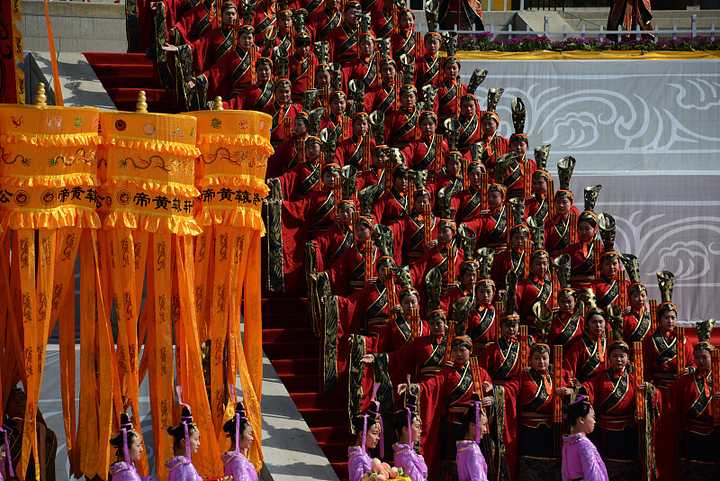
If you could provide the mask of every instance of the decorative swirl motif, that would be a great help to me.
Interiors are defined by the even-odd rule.
[[[720,137],[711,116],[720,105],[720,83],[698,78],[684,78],[678,82],[670,83],[662,73],[658,73],[656,78],[650,76],[641,90],[630,86],[624,76],[600,78],[590,75],[585,82],[590,86],[581,90],[568,87],[575,79],[544,79],[542,75],[536,77],[536,81],[528,86],[510,79],[506,88],[508,96],[526,99],[529,135],[545,143],[553,143],[553,150],[572,151],[581,154],[583,150],[617,151],[624,155],[646,155],[650,153],[679,153],[699,147],[697,142],[702,142],[701,148],[720,150]],[[497,110],[501,117],[509,119],[511,115],[510,103],[502,103]],[[508,136],[514,131],[510,123],[503,122],[500,128],[503,135]],[[486,95],[487,89],[480,87],[478,97]]]
[[[224,147],[219,147],[214,153],[207,156],[201,154],[200,159],[204,164],[209,165],[217,161],[226,161],[239,166],[248,161],[248,151],[242,150],[232,152],[228,149]]]

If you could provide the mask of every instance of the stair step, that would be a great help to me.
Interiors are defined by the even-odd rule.
[[[338,443],[345,442],[347,446],[352,441],[352,437],[348,431],[348,426],[346,423],[341,426],[310,428],[319,444]]]
[[[346,481],[348,478],[348,464],[346,460],[341,462],[332,462],[331,465],[335,471],[338,477],[342,481]]]
[[[340,408],[333,409],[331,408],[310,408],[308,409],[300,409],[300,413],[304,418],[309,426],[313,426],[317,427],[328,426],[332,427],[338,425],[338,423],[343,424],[347,418],[347,410]]]
[[[281,359],[272,360],[273,367],[280,376],[285,376],[295,374],[317,375],[319,372],[319,361],[318,357],[310,358]]]
[[[262,345],[266,354],[271,360],[275,358],[288,359],[298,358],[311,356],[315,353],[319,353],[319,343],[315,340],[300,340],[297,342],[279,342]],[[309,391],[306,388],[303,392]]]
[[[292,395],[294,401],[299,410],[317,408],[324,408],[329,409],[342,407],[344,408],[347,404],[347,399],[343,395],[333,394],[342,391],[338,389],[332,393],[328,394],[316,392],[297,392]]]
[[[280,376],[281,379],[286,388],[290,393],[298,391],[305,391],[309,389],[318,388],[319,376],[315,374],[291,374],[293,375]]]
[[[325,444],[321,446],[323,451],[332,464],[333,461],[347,461],[348,444],[340,443],[334,443],[332,444]]]
[[[310,328],[306,327],[300,327],[296,328],[267,328],[263,330],[263,344],[270,344],[278,342],[292,342],[298,340],[314,340],[315,336]]]

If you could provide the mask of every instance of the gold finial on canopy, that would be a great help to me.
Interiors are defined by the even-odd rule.
[[[136,112],[141,113],[147,113],[148,111],[148,106],[146,100],[146,91],[142,90],[138,92],[138,97],[136,105]]]

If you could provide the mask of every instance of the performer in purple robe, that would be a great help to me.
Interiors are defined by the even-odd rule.
[[[7,474],[8,479],[14,479],[15,477],[11,455],[10,442],[10,429],[4,426],[0,426],[0,481],[4,481],[4,474]],[[124,478],[128,480],[133,478]]]
[[[192,463],[192,453],[197,451],[200,445],[200,433],[198,428],[193,419],[189,405],[182,404],[181,420],[179,424],[168,428],[167,431],[173,438],[173,443],[174,457],[165,463],[169,473],[168,481],[203,481],[201,477]]]
[[[380,457],[383,458],[383,447],[384,443],[382,437],[382,419],[380,409],[380,403],[374,400],[374,396],[367,410],[361,415],[356,417],[353,421],[353,425],[357,434],[357,444],[348,448],[348,463],[349,481],[361,481],[372,469],[372,460],[368,453],[368,449],[373,449],[380,446]]]
[[[233,418],[225,422],[223,429],[230,439],[232,449],[224,453],[222,457],[224,468],[224,476],[232,476],[232,481],[258,481],[258,475],[252,463],[248,460],[246,456],[254,440],[254,435],[252,427],[247,419],[245,410],[242,402],[237,402],[235,408],[235,414]]]
[[[595,425],[595,414],[592,406],[587,397],[581,395],[568,407],[568,420],[570,427],[570,435],[563,437],[562,458],[562,481],[609,481],[609,479],[605,465],[595,445],[586,436],[593,432]]]
[[[395,467],[402,468],[405,475],[409,477],[413,481],[425,481],[428,477],[428,470],[423,456],[417,453],[415,449],[415,445],[420,443],[422,432],[422,426],[417,403],[417,393],[411,393],[406,390],[405,403],[405,408],[398,410],[395,414],[395,428],[398,440],[393,446],[394,458],[394,463]]]
[[[463,420],[461,427],[463,439],[456,441],[456,460],[458,476],[458,481],[488,481],[488,467],[480,448],[480,443],[483,435],[488,433],[488,420],[479,400],[479,396],[473,394],[473,400]]]
[[[139,481],[153,479],[149,477],[142,478],[138,473],[135,464],[140,458],[144,450],[141,438],[133,429],[133,425],[127,413],[121,413],[120,424],[120,430],[110,441],[111,446],[116,447],[116,455],[119,460],[110,466],[110,473],[112,481]],[[3,477],[0,473],[0,481]]]

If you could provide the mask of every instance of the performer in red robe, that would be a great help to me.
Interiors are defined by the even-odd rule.
[[[308,26],[315,34],[315,41],[321,41],[328,40],[332,32],[339,27],[343,19],[343,14],[338,0],[325,0],[323,8],[318,11],[317,9],[310,13],[308,20]]]
[[[438,239],[436,244],[431,246],[424,258],[418,263],[417,270],[422,273],[422,278],[425,282],[425,289],[429,304],[433,309],[440,305],[441,296],[448,288],[456,283],[457,277],[464,259],[463,251],[456,246],[455,236],[457,229],[456,224],[451,219],[441,219],[438,232]],[[436,279],[438,283],[430,283],[427,278],[431,270],[435,270],[439,275]]]
[[[647,304],[648,303],[647,290],[645,286],[641,281],[640,276],[639,261],[634,255],[624,254],[620,258],[630,281],[629,287],[627,288],[629,304],[625,309],[623,313],[623,336],[626,342],[630,343],[642,341],[654,330],[651,314]]]
[[[460,206],[459,195],[463,189],[463,167],[464,159],[459,151],[448,151],[444,157],[445,160],[444,165],[436,174],[432,182],[430,183],[429,188],[433,194],[433,197],[437,199],[441,192],[443,196],[451,198],[448,216],[455,217]],[[477,226],[473,225],[472,229],[474,233]],[[435,209],[441,209],[439,202]],[[472,227],[468,224],[467,227]]]
[[[437,122],[437,117],[433,111],[423,111],[420,116],[418,121],[421,133],[421,138],[410,143],[402,150],[407,165],[410,169],[417,170],[428,170],[428,180],[432,182],[437,172],[441,169],[448,154],[448,146],[446,141],[440,136],[436,134]]]
[[[315,71],[318,64],[318,60],[312,50],[312,40],[309,34],[304,32],[297,35],[295,38],[293,53],[289,59],[289,76],[292,80],[292,97],[294,102],[301,102],[307,90],[314,89]]]
[[[654,441],[651,431],[649,437],[650,445],[646,446],[645,424],[639,424],[636,420],[637,398],[636,391],[643,390],[642,401],[646,405],[644,410],[647,416],[654,417],[652,412],[656,407],[652,396],[647,404],[644,392],[649,388],[645,383],[639,384],[636,373],[629,371],[630,348],[623,340],[617,340],[610,344],[608,351],[608,368],[597,373],[584,387],[594,407],[598,423],[594,432],[595,442],[605,462],[610,476],[614,479],[643,479],[643,461],[646,457],[644,449],[652,450]],[[651,429],[652,421],[648,419]]]
[[[406,216],[409,211],[410,207],[407,195],[408,185],[408,171],[402,164],[393,171],[393,183],[391,189],[383,193],[373,206],[373,215],[377,223],[388,225]]]
[[[535,343],[530,348],[529,358],[530,366],[521,372],[519,376],[505,385],[506,398],[514,399],[517,407],[517,429],[508,430],[506,445],[508,463],[513,479],[517,479],[518,470],[521,476],[536,475],[543,479],[552,479],[559,474],[560,466],[559,437],[562,428],[554,417],[554,406],[558,399],[572,395],[571,381],[566,371],[562,371],[562,381],[560,385],[556,385],[550,362],[550,349],[547,344]]]
[[[577,226],[578,242],[572,244],[565,248],[564,252],[570,255],[572,267],[573,281],[573,287],[578,288],[590,288],[595,277],[595,256],[602,256],[602,246],[595,242],[595,238],[598,230],[597,215],[590,210],[585,210],[578,218]]]
[[[582,335],[584,324],[584,320],[582,314],[582,309],[576,308],[576,299],[574,290],[569,287],[564,287],[559,290],[557,298],[558,308],[553,311],[549,337],[553,345],[558,345],[569,346],[570,342]]]
[[[524,280],[528,273],[528,266],[526,264],[530,255],[528,242],[529,236],[529,228],[524,224],[517,224],[510,231],[510,240],[509,244],[510,248],[502,251],[495,256],[492,268],[492,277],[497,289],[504,289],[506,285],[506,275],[511,270],[514,272],[518,280]]]
[[[619,276],[620,270],[619,253],[615,251],[606,251],[601,255],[599,278],[593,283],[592,287],[599,307],[605,309],[610,305],[614,305],[622,309],[621,298],[626,295],[628,288],[628,282]]]
[[[500,249],[505,248],[507,240],[508,220],[509,213],[505,205],[505,199],[506,191],[505,187],[499,184],[489,184],[487,192],[487,202],[489,211],[481,212],[481,222],[482,228],[478,233],[478,246],[487,246]],[[504,273],[499,276],[504,278]],[[502,284],[504,287],[504,280]]]
[[[261,57],[256,62],[256,83],[247,91],[234,96],[223,102],[224,109],[239,110],[251,110],[263,112],[270,107],[274,101],[274,85],[272,71],[273,66],[272,60],[266,57]]]
[[[419,112],[416,106],[417,100],[417,93],[416,88],[412,85],[406,84],[401,88],[400,93],[399,109],[389,112],[385,119],[385,137],[388,144],[401,149],[410,143],[418,139],[420,135],[418,127]]]
[[[415,69],[417,81],[416,85],[421,88],[427,85],[431,85],[436,88],[439,88],[442,82],[441,68],[441,62],[438,54],[441,47],[441,35],[437,32],[427,32],[424,37],[424,55],[417,60]]]
[[[483,277],[477,281],[476,292],[477,297],[476,308],[472,310],[468,320],[467,332],[473,341],[474,350],[480,359],[485,357],[485,348],[497,339],[496,312],[492,303],[495,291],[494,286],[494,282],[488,277]]]
[[[481,111],[480,113],[474,95],[465,95],[461,97],[460,106],[460,114],[458,117],[459,124],[457,146],[456,148],[465,155],[469,153],[472,145],[476,143],[480,142],[482,134]],[[484,167],[488,168],[487,163]]]
[[[330,33],[329,37],[331,57],[334,62],[338,63],[344,68],[348,67],[358,56],[359,17],[361,10],[359,2],[353,0],[345,3],[342,23]]]
[[[483,368],[477,368],[477,374],[481,379],[475,379],[470,365],[471,341],[468,336],[456,336],[452,342],[452,367],[446,367],[434,377],[413,385],[399,384],[397,393],[401,393],[408,389],[418,390],[423,424],[422,450],[429,469],[431,479],[435,479],[442,470],[440,462],[455,460],[454,443],[454,434],[450,428],[465,412],[474,390],[474,383],[481,387],[483,397],[482,405],[489,408],[493,403],[492,391],[493,387],[491,378]]]
[[[493,173],[498,158],[508,153],[509,149],[508,139],[504,138],[498,130],[500,123],[499,115],[495,112],[487,111],[482,114],[482,134],[480,141],[483,147],[483,162],[489,172]]]
[[[302,111],[301,106],[292,102],[291,91],[291,82],[286,79],[278,79],[275,84],[275,102],[266,108],[265,113],[272,115],[271,142],[274,148],[290,138],[295,119],[298,113]]]
[[[548,192],[552,190],[548,187],[552,185],[552,176],[547,170],[539,169],[532,174],[532,195],[525,199],[525,218],[533,217],[539,225],[544,225],[548,218],[552,218],[553,210],[552,199],[548,197]]]
[[[554,202],[555,213],[551,218],[547,218],[545,224],[545,245],[551,256],[556,257],[562,253],[570,244],[577,242],[575,230],[579,213],[578,209],[573,204],[573,195],[572,191],[560,189],[555,193]]]
[[[533,251],[530,262],[530,272],[527,279],[518,282],[516,293],[517,303],[520,316],[524,323],[530,325],[531,328],[540,329],[536,322],[534,310],[536,303],[543,304],[545,311],[552,311],[553,287],[552,277],[550,271],[550,261],[548,252],[542,249]],[[546,337],[546,334],[540,337]]]
[[[267,177],[274,177],[279,176],[293,169],[297,166],[306,162],[305,143],[309,135],[309,118],[307,112],[299,112],[295,118],[294,129],[291,137],[277,147],[275,151],[268,160]]]
[[[447,57],[443,63],[443,82],[440,87],[438,93],[438,112],[441,123],[447,118],[459,116],[461,99],[467,94],[467,85],[460,83],[460,62],[454,57]]]
[[[332,284],[333,292],[346,297],[364,288],[369,281],[374,277],[374,267],[381,254],[378,247],[368,242],[371,238],[371,232],[375,224],[372,218],[364,217],[359,217],[355,225],[355,241],[352,247],[346,249],[338,259],[327,267],[326,271]],[[371,266],[370,272],[366,272],[368,266]]]
[[[353,116],[352,123],[352,135],[341,142],[336,150],[335,161],[342,166],[350,165],[361,171],[370,169],[372,160],[372,153],[375,148],[375,141],[369,134],[368,114],[364,112],[358,112]]]
[[[416,56],[415,19],[413,12],[409,9],[404,9],[398,12],[398,28],[391,36],[391,42],[394,61],[401,63],[401,56],[407,56],[409,61],[414,65]]]
[[[680,471],[677,479],[708,479],[719,474],[720,461],[716,447],[720,441],[720,436],[715,419],[713,409],[716,408],[714,398],[718,389],[714,386],[717,381],[713,378],[712,353],[716,348],[709,342],[705,340],[696,344],[694,348],[694,356],[696,368],[695,372],[686,374],[679,379],[672,391],[677,407],[675,411],[683,428],[680,434]]]
[[[358,54],[344,69],[343,77],[345,82],[352,80],[358,80],[363,82],[365,86],[365,92],[373,91],[379,88],[380,84],[380,60],[379,56],[375,51],[373,37],[369,34],[361,34],[358,43]]]
[[[316,233],[313,240],[308,243],[307,248],[314,251],[313,259],[315,260],[315,264],[310,271],[314,272],[320,272],[324,270],[342,256],[345,251],[354,245],[354,235],[352,227],[353,220],[356,210],[355,202],[351,200],[344,200],[337,207],[337,212],[335,222],[329,229]]]
[[[424,189],[415,190],[412,210],[409,216],[399,219],[396,224],[397,226],[394,230],[394,234],[400,241],[403,265],[413,265],[419,261],[425,254],[433,240],[437,238],[439,224],[439,220],[431,211],[431,197],[430,192]]]
[[[363,4],[364,13],[371,13],[371,27],[377,38],[390,38],[393,31],[397,30],[399,9],[393,0],[372,0],[373,5],[369,8]]]
[[[484,365],[496,384],[502,385],[515,378],[519,375],[523,368],[520,361],[520,354],[521,346],[518,338],[519,330],[519,316],[515,313],[504,315],[501,319],[501,325],[500,337],[496,342],[492,343],[486,348]]]
[[[381,85],[375,92],[366,92],[365,101],[365,107],[366,111],[371,112],[378,111],[388,115],[397,108],[398,98],[398,82],[395,61],[388,57],[383,59],[380,64]]]
[[[275,3],[271,0],[262,0],[255,3],[254,13],[252,21],[252,24],[255,30],[255,41],[257,45],[262,45],[267,43],[272,35],[277,23]]]
[[[537,169],[537,165],[534,159],[527,158],[528,138],[526,134],[522,133],[515,133],[510,136],[509,143],[509,149],[517,155],[518,159],[518,163],[507,175],[504,179],[498,179],[508,190],[508,198],[513,198],[517,197],[524,198],[528,197],[530,193],[526,191],[526,184],[528,176],[531,178]],[[546,187],[545,195],[552,195],[552,191],[548,194]]]
[[[344,92],[337,90],[328,95],[328,99],[329,109],[320,121],[320,132],[324,129],[333,130],[338,144],[348,137],[352,136],[352,120],[346,114],[347,102],[347,98]]]
[[[565,368],[572,376],[581,382],[585,382],[592,378],[596,373],[605,370],[607,346],[605,317],[603,312],[592,305],[586,315],[583,335],[570,342],[564,356]]]
[[[653,30],[652,20],[653,16],[651,0],[614,0],[611,7],[608,18],[607,27],[607,31],[617,31],[621,25],[623,31],[630,32],[635,31],[638,26],[642,30]]]
[[[475,292],[475,288],[477,281],[477,275],[478,263],[473,259],[465,259],[460,266],[457,284],[451,286],[441,295],[440,304],[440,308],[448,313],[448,317],[458,323],[467,324],[471,308],[474,307],[476,297]]]
[[[304,198],[319,187],[321,180],[321,170],[322,166],[321,157],[321,140],[314,136],[307,136],[302,147],[304,151],[304,162],[298,164],[290,170],[278,177],[281,186],[281,190],[284,200],[293,201]]]

